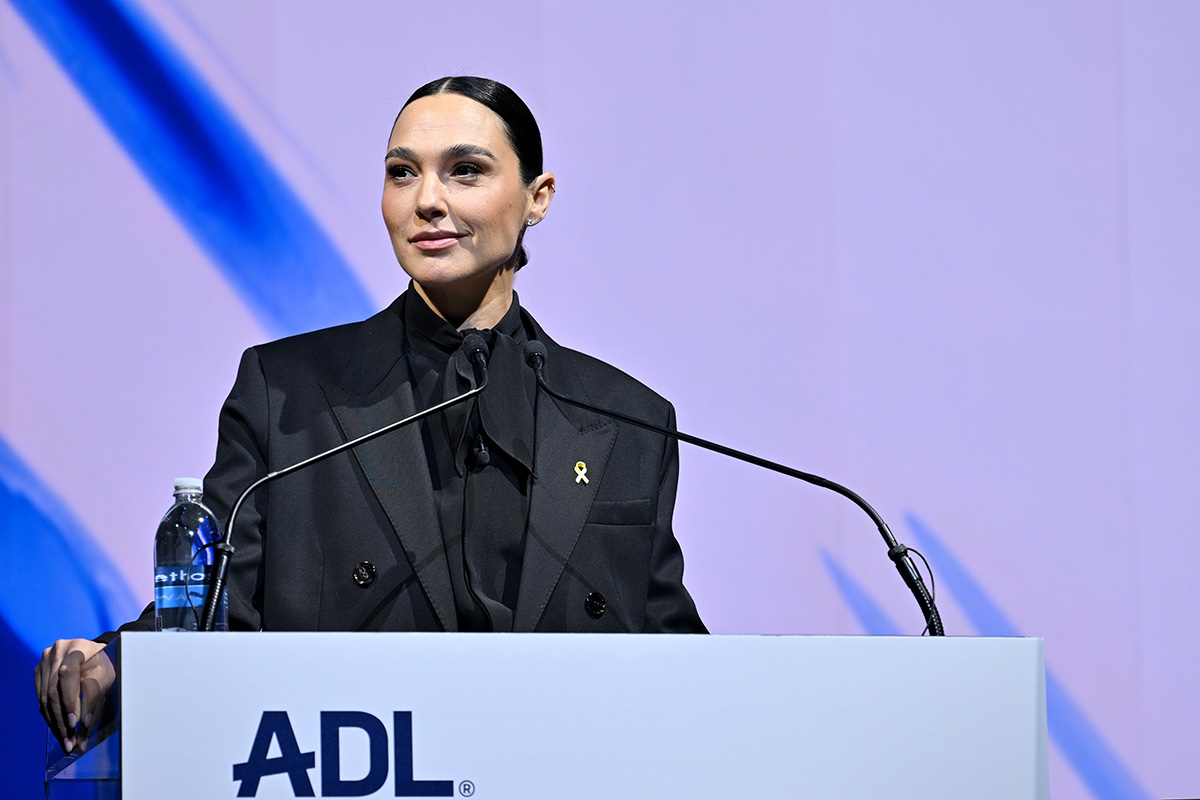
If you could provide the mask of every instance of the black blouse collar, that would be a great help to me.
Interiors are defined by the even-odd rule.
[[[488,362],[489,386],[478,398],[480,427],[488,439],[531,473],[533,466],[534,426],[533,396],[536,388],[532,372],[525,366],[522,358],[523,348],[528,336],[523,325],[519,299],[514,291],[509,309],[494,328],[481,331],[491,350]],[[409,346],[435,363],[443,365],[442,399],[448,399],[469,389],[473,384],[473,370],[460,348],[467,330],[460,331],[437,315],[411,285],[404,298],[403,313]],[[469,445],[464,439],[470,414],[470,404],[456,406],[446,412],[447,431],[455,453],[456,468],[461,472]]]
[[[458,330],[432,310],[411,284],[404,295],[403,314],[410,345],[426,356],[437,361],[444,362],[460,348],[465,334],[473,329]],[[522,346],[527,338],[522,324],[518,295],[513,291],[512,301],[505,314],[493,330],[506,335]],[[483,331],[485,339],[489,338],[488,331]]]

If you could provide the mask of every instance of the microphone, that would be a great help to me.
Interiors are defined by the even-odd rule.
[[[539,388],[557,400],[730,457],[833,491],[852,501],[871,518],[888,547],[888,555],[920,606],[931,636],[944,636],[942,621],[933,599],[909,554],[911,550],[898,542],[881,516],[860,496],[848,488],[820,476],[808,473],[676,430],[668,428],[556,392],[546,383],[543,372],[548,356],[545,345],[541,341],[531,340],[525,344],[523,353],[526,364],[534,371]]]
[[[487,362],[490,352],[487,342],[480,333],[473,331],[465,335],[461,347],[474,367],[476,387],[461,394],[296,463],[269,473],[250,484],[239,496],[231,511],[225,536],[212,546],[215,551],[211,582],[207,593],[200,627],[200,631],[211,631],[225,586],[229,562],[235,552],[231,541],[238,512],[249,495],[264,484],[297,471],[318,462],[477,396],[486,389],[488,383]]]
[[[490,349],[482,334],[477,331],[473,330],[464,336],[463,343],[460,348],[467,353],[468,360],[477,367],[477,378],[481,372],[483,376],[482,381],[486,384],[486,372],[487,362],[490,355]]]

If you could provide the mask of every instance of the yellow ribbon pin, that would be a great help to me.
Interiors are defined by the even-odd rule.
[[[589,480],[586,475],[587,469],[585,462],[579,461],[575,466],[575,472],[577,476],[575,480],[576,484],[581,482],[585,484],[589,483]]]

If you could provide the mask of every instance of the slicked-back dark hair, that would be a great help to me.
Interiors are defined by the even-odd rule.
[[[464,96],[483,105],[495,113],[502,120],[509,143],[517,157],[522,181],[529,186],[543,171],[543,152],[540,130],[532,113],[522,99],[509,87],[495,80],[472,76],[452,76],[432,81],[414,91],[402,107],[401,112],[416,100],[424,97],[449,93]],[[516,270],[528,263],[528,256],[523,246],[524,228],[519,235]]]

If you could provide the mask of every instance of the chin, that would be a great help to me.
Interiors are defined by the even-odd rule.
[[[406,273],[416,282],[426,287],[449,288],[456,286],[468,287],[478,289],[489,285],[495,281],[499,274],[503,272],[503,267],[480,270],[462,269],[450,264],[426,263],[418,263],[417,268],[404,267]]]

